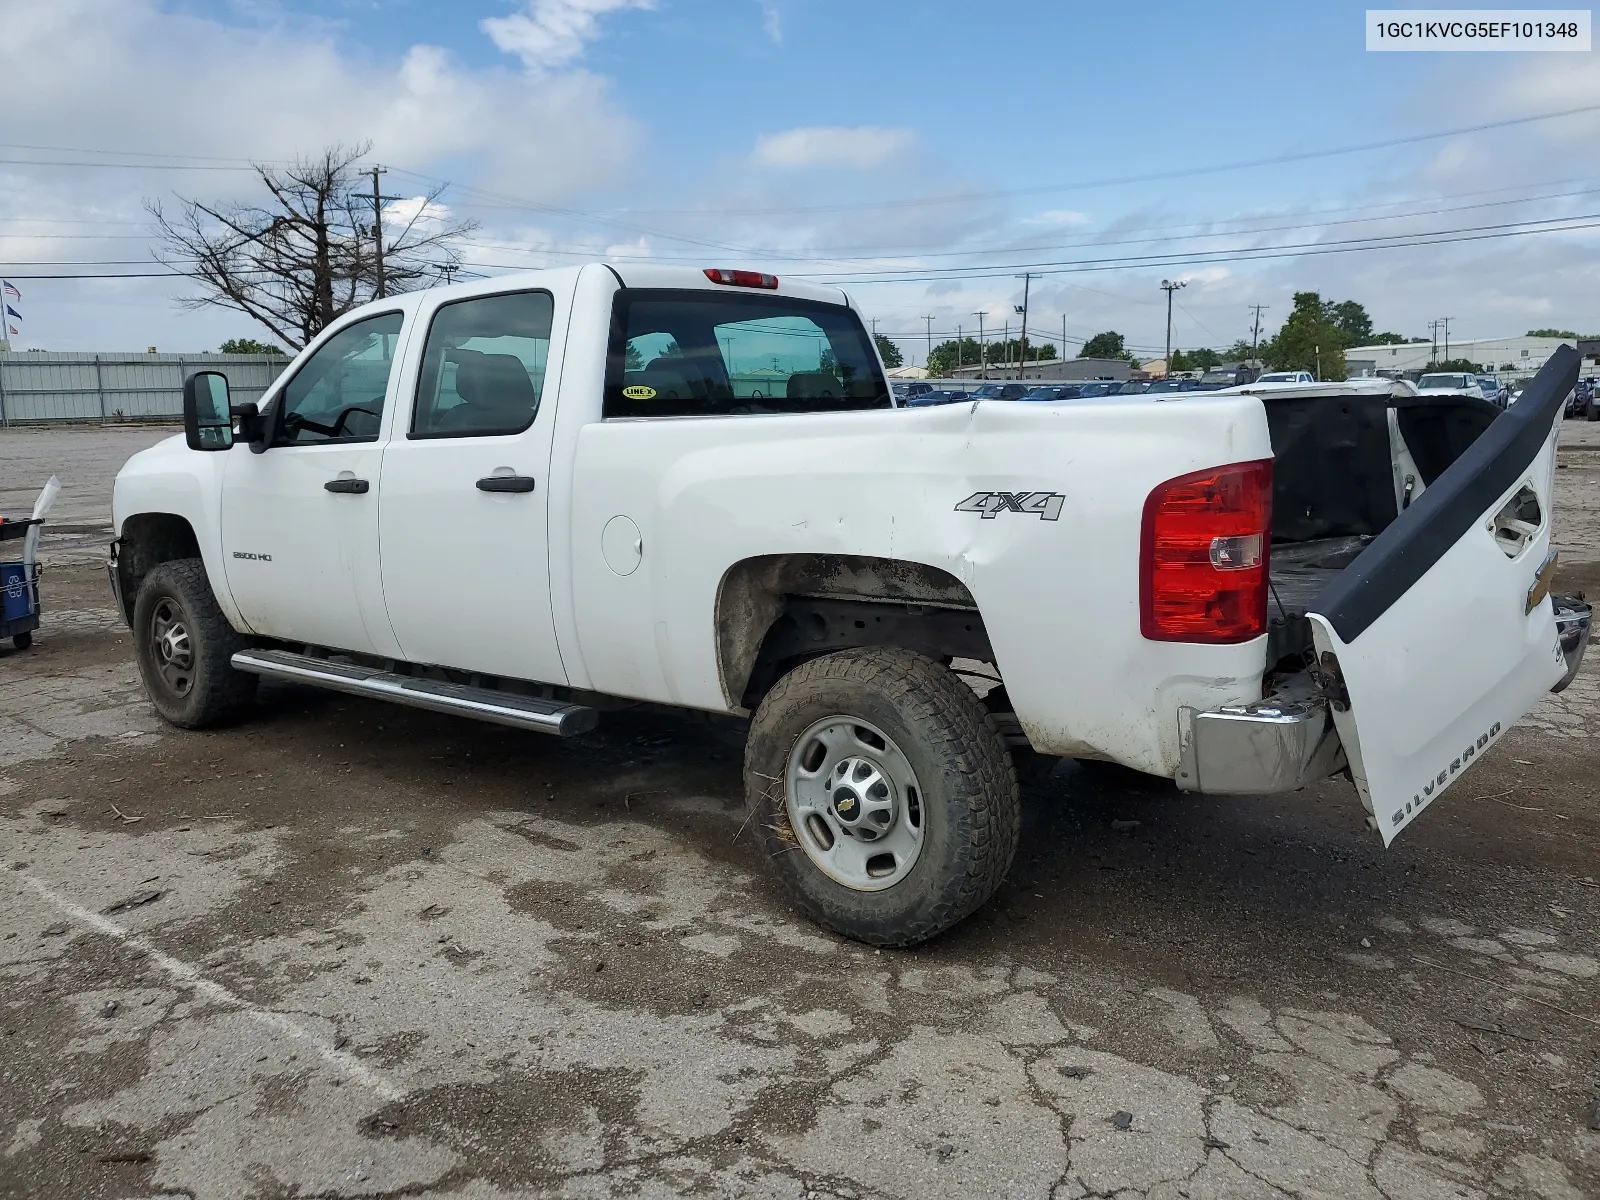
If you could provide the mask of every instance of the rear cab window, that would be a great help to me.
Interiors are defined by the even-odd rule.
[[[605,418],[720,416],[843,411],[894,407],[891,394],[860,318],[846,306],[775,295],[726,294],[695,289],[623,289],[615,298],[603,413]]]

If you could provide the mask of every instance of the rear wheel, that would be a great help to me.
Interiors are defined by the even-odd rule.
[[[231,668],[231,655],[247,645],[246,639],[231,628],[217,604],[200,559],[168,561],[152,570],[142,583],[134,606],[133,625],[138,665],[149,698],[161,717],[182,728],[196,729],[220,724],[237,716],[254,698],[258,678]]]
[[[839,652],[802,664],[781,679],[763,700],[750,729],[745,762],[747,798],[758,821],[767,858],[785,889],[818,923],[856,940],[887,946],[912,945],[942,933],[978,908],[1000,885],[1015,853],[1020,816],[1017,782],[1008,750],[983,704],[954,672],[918,654],[888,647]]]
[[[14,648],[19,651],[26,650],[31,647],[33,640],[32,632],[24,632],[14,635],[12,639]]]

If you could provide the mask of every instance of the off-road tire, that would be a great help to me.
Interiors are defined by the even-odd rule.
[[[749,728],[744,767],[747,799],[765,856],[785,890],[818,923],[854,940],[885,947],[910,946],[939,935],[975,911],[997,890],[1011,865],[1018,843],[1021,803],[1012,759],[989,713],[967,684],[946,667],[917,653],[895,648],[865,648],[839,652],[808,661],[781,678],[763,700]],[[858,717],[889,736],[910,761],[919,783],[924,824],[922,849],[907,876],[881,891],[858,891],[832,879],[807,857],[791,827],[785,793],[788,758],[802,734],[815,722],[834,714]]]
[[[136,596],[132,623],[137,661],[148,697],[159,715],[169,723],[185,729],[209,728],[237,718],[253,701],[258,684],[257,676],[233,669],[230,656],[250,643],[230,626],[217,604],[201,559],[180,559],[160,564],[145,577]],[[193,655],[192,677],[186,691],[177,694],[162,675],[152,631],[152,616],[164,602],[182,612]]]
[[[31,631],[16,634],[12,638],[13,646],[16,651],[24,651],[30,648],[33,642],[33,636]]]

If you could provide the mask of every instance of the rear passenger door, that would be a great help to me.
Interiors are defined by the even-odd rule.
[[[556,298],[549,290],[534,290],[449,300],[420,315],[426,325],[412,402],[385,451],[380,492],[380,550],[384,597],[393,630],[406,661],[549,683],[566,683],[555,636],[550,596],[547,521],[553,398],[551,344]]]

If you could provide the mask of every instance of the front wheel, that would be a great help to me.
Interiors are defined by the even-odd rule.
[[[140,586],[134,607],[133,627],[138,665],[146,691],[157,712],[167,721],[182,728],[197,729],[217,725],[237,716],[254,698],[258,678],[231,667],[232,653],[245,648],[248,642],[229,625],[216,602],[202,562],[196,558],[165,562],[151,571]]]
[[[1015,854],[1020,820],[1018,785],[1010,756],[991,716],[968,686],[949,669],[921,655],[890,647],[838,652],[803,664],[782,678],[765,697],[751,725],[745,760],[746,789],[768,859],[785,889],[819,924],[857,940],[880,946],[908,946],[930,939],[970,915],[997,890]]]

